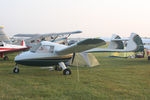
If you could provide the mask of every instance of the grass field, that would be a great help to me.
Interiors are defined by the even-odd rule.
[[[38,67],[34,67],[20,66],[20,74],[13,74],[12,70],[15,64],[13,61],[13,59],[16,53],[9,55],[10,59],[9,61],[0,60],[0,100],[150,100],[150,61],[147,60],[147,58],[137,59],[120,59],[106,58],[102,57],[106,54],[95,54],[99,61],[100,65],[92,68],[82,67],[79,68],[79,81],[78,78],[76,67],[72,67],[72,75],[68,76],[62,75],[62,72],[52,71],[45,69],[41,69]]]

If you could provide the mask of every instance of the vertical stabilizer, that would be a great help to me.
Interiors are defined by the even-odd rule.
[[[21,41],[21,46],[26,46],[26,45],[24,40]]]
[[[132,51],[139,52],[144,51],[144,47],[141,37],[135,33],[132,33],[127,44],[126,50],[128,51]]]
[[[6,35],[3,30],[4,28],[5,27],[0,27],[0,41],[3,41],[7,43],[11,41],[10,40]]]
[[[121,39],[121,37],[119,35],[113,34],[110,42],[108,48],[111,49],[124,49],[124,46],[123,41],[115,41],[115,39]]]

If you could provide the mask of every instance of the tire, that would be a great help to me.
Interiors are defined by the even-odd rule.
[[[66,68],[63,72],[63,75],[71,75],[71,70],[67,68],[67,70]]]
[[[14,68],[13,71],[13,73],[19,73],[19,68]]]

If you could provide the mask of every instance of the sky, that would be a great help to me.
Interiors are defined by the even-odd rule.
[[[133,31],[143,37],[150,37],[150,0],[0,0],[0,26],[4,26],[4,32],[10,36],[12,36],[18,33],[43,33],[64,32],[80,30],[84,32],[81,34],[76,35],[72,35],[72,37],[111,37],[112,34],[118,34],[124,37],[128,37]]]

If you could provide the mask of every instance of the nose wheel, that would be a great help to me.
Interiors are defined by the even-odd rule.
[[[13,68],[13,73],[19,73],[19,69],[17,65],[16,65],[14,69]]]

